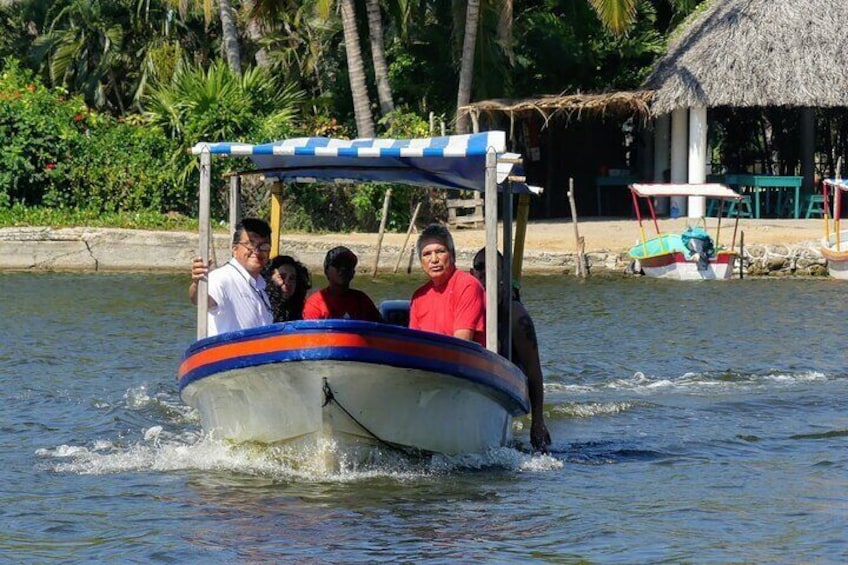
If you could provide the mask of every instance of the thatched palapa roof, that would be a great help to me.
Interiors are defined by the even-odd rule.
[[[740,107],[773,106],[848,107],[848,0],[712,0],[688,22],[670,44],[666,55],[660,59],[643,86],[656,91],[651,107],[655,115],[664,114],[678,108],[726,106]]]
[[[585,117],[605,117],[609,116],[626,117],[638,117],[645,120],[650,116],[649,102],[653,93],[649,91],[636,91],[632,92],[617,92],[600,94],[547,95],[542,97],[517,100],[496,99],[477,102],[459,108],[460,115],[467,115],[476,121],[480,114],[506,114],[512,120],[519,118],[526,118],[532,115],[541,116],[546,122],[555,117],[563,117],[567,119],[579,119]]]

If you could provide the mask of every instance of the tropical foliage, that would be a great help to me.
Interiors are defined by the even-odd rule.
[[[292,134],[429,135],[431,113],[453,130],[457,104],[484,98],[520,97],[574,90],[592,91],[635,87],[663,47],[671,26],[701,3],[697,0],[329,0],[20,0],[0,5],[0,57],[9,57],[0,91],[0,130],[11,145],[0,162],[0,207],[18,203],[113,210],[124,208],[190,212],[196,187],[196,166],[185,150],[201,140],[269,140]],[[335,189],[315,197],[289,189],[290,221],[308,229],[368,228],[375,224],[385,189],[365,186],[355,189]],[[401,226],[418,198],[399,188],[393,193],[393,210]]]

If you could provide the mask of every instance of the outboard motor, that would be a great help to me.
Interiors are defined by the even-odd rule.
[[[709,266],[709,259],[714,256],[715,252],[713,242],[708,233],[702,229],[697,227],[689,227],[681,236],[681,241],[688,250],[691,251],[693,256],[697,256],[698,270],[707,270]]]

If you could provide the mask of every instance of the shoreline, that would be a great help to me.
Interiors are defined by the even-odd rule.
[[[197,253],[197,233],[104,228],[0,227],[0,271],[104,271],[189,272],[191,260]],[[765,275],[818,276],[826,274],[826,263],[819,250],[819,242],[824,234],[823,220],[741,219],[736,240],[736,250],[743,234],[747,273],[751,276]],[[607,275],[625,274],[631,261],[626,251],[641,238],[636,220],[617,218],[587,218],[578,222],[577,229],[585,242],[586,258],[590,274]],[[574,224],[569,220],[539,220],[529,222],[525,241],[523,271],[529,273],[574,274],[577,255]],[[325,252],[336,245],[346,245],[359,255],[361,272],[371,274],[376,256],[378,233],[282,233],[281,252],[295,256],[314,272],[322,271]],[[392,273],[399,264],[399,272],[405,273],[418,234],[411,234],[399,263],[398,258],[407,233],[385,233],[379,258],[379,274]],[[464,269],[485,240],[484,229],[456,229],[451,230],[456,244],[458,265]],[[230,257],[230,234],[216,231],[214,237],[216,262],[220,265]],[[734,222],[723,218],[718,242],[727,246],[733,238]],[[688,219],[662,220],[661,229],[671,232],[684,230]],[[717,218],[706,218],[706,227],[714,238]],[[644,226],[648,238],[655,232],[649,221]],[[412,257],[413,272],[417,272],[417,258]]]

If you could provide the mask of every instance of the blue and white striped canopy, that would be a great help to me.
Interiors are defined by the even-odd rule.
[[[485,156],[490,149],[500,157],[518,158],[513,154],[505,154],[505,133],[500,130],[475,134],[415,139],[363,139],[347,140],[319,137],[290,139],[258,145],[225,142],[213,143],[199,143],[192,148],[192,153],[198,155],[205,151],[213,155],[249,157],[259,172],[284,182],[379,182],[441,188],[485,190]],[[498,162],[498,183],[503,182],[513,169],[513,164]],[[524,183],[513,183],[513,189],[517,192],[531,190]]]

